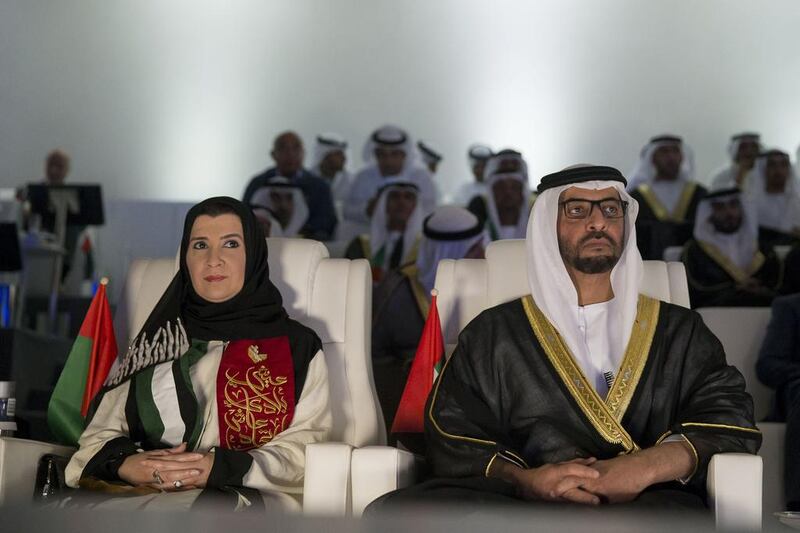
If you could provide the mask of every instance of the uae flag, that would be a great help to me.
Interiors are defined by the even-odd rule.
[[[437,291],[433,289],[430,308],[408,377],[392,426],[391,433],[396,434],[422,433],[424,426],[424,410],[426,401],[436,379],[441,371],[444,361],[444,344],[441,326],[437,306]]]
[[[103,385],[111,367],[117,356],[117,347],[111,314],[106,294],[107,279],[103,278],[89,308],[49,402],[47,418],[50,431],[59,442],[70,445],[77,445],[78,440],[85,427],[85,420],[90,403]]]

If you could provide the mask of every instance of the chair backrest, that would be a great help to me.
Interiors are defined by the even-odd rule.
[[[708,328],[713,332],[722,343],[728,363],[738,368],[745,378],[747,390],[753,398],[756,420],[761,420],[768,414],[773,402],[774,392],[759,381],[756,374],[756,364],[761,346],[764,339],[771,314],[770,307],[753,307],[721,308],[702,308],[698,310]]]
[[[527,276],[527,258],[524,240],[502,240],[491,243],[486,249],[486,259],[442,260],[438,267],[435,286],[439,292],[438,305],[446,345],[454,345],[459,332],[482,310],[520,297],[530,293]],[[641,292],[653,297],[689,308],[688,287],[683,263],[656,261],[645,261]]]
[[[331,440],[358,446],[386,444],[385,429],[374,386],[370,354],[371,280],[369,265],[366,260],[330,259],[324,244],[312,240],[268,238],[270,278],[282,293],[284,306],[291,317],[316,331],[321,338],[328,368],[334,422]],[[175,258],[137,259],[130,265],[118,321],[124,322],[119,338],[132,338],[139,330],[176,272]]]

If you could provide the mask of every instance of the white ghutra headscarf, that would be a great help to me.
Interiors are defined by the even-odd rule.
[[[428,292],[433,289],[437,268],[440,261],[444,259],[462,259],[477,243],[482,243],[484,247],[488,244],[488,235],[476,216],[464,208],[456,206],[441,206],[425,219],[423,226],[423,235],[421,241],[416,263],[418,270],[418,279]]]
[[[699,202],[693,233],[694,239],[711,245],[741,269],[746,270],[751,265],[754,256],[758,250],[758,222],[753,207],[743,196],[742,192],[736,188],[726,188],[712,191]],[[742,204],[743,217],[740,227],[733,233],[728,234],[717,231],[711,220],[714,202],[727,202],[738,198]]]
[[[297,237],[307,222],[309,215],[309,209],[301,189],[295,184],[285,177],[276,177],[269,180],[267,184],[256,191],[253,195],[250,202],[252,208],[264,208],[272,215],[275,211],[270,194],[271,192],[286,193],[291,193],[293,200],[293,209],[291,217],[286,227],[278,226],[270,236]]]
[[[495,235],[489,235],[492,239],[515,238],[520,239],[525,238],[530,210],[530,204],[531,192],[528,180],[527,164],[520,153],[513,150],[502,150],[490,158],[484,170],[484,181],[486,190],[487,222]],[[508,179],[520,182],[522,186],[522,203],[517,221],[511,232],[504,230],[501,224],[493,191],[493,185],[499,181]],[[510,164],[518,169],[511,171],[504,171],[503,167]]]
[[[628,202],[623,248],[621,256],[611,272],[611,282],[614,296],[610,303],[608,331],[611,360],[616,362],[615,371],[622,359],[629,340],[636,316],[640,285],[643,272],[643,262],[636,244],[635,220],[638,214],[638,203],[626,192],[624,178],[619,171],[611,167],[583,165],[569,168],[557,173],[545,176],[539,186],[540,193],[533,207],[527,229],[528,278],[532,296],[537,306],[560,334],[570,351],[578,362],[589,360],[589,354],[585,353],[577,291],[566,269],[559,248],[557,226],[560,194],[565,190],[574,187],[592,190],[615,188],[622,201]]]
[[[378,199],[371,219],[370,230],[370,245],[373,260],[389,242],[392,236],[387,227],[387,221],[386,206],[389,193],[396,190],[413,190],[417,196],[417,202],[407,222],[402,235],[403,251],[403,256],[400,262],[401,265],[409,261],[414,249],[414,245],[422,230],[423,219],[424,215],[419,201],[418,186],[411,180],[404,178],[387,178],[378,193]],[[383,266],[388,265],[393,250],[385,249],[383,253]]]
[[[694,180],[694,155],[691,149],[679,136],[664,134],[653,138],[641,149],[639,161],[629,175],[630,179],[627,186],[627,191],[633,191],[641,185],[648,184],[668,212],[673,212],[680,198],[685,183]],[[682,154],[682,160],[678,176],[675,181],[655,181],[657,170],[653,162],[653,156],[658,149],[665,146],[678,146]]]

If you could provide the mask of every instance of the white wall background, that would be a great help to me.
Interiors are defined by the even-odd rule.
[[[705,0],[701,1],[583,0],[514,1],[510,0],[219,0],[0,0],[0,188],[42,177],[42,156],[56,146],[73,154],[73,181],[101,181],[108,197],[191,201],[217,194],[240,195],[249,177],[269,164],[269,147],[274,134],[292,127],[310,141],[318,131],[338,130],[352,141],[350,167],[358,167],[363,139],[379,123],[396,122],[443,150],[446,158],[438,176],[446,190],[467,179],[465,148],[474,141],[522,149],[529,162],[533,182],[546,173],[576,162],[603,162],[630,170],[641,145],[653,134],[668,131],[681,134],[697,153],[698,177],[704,182],[711,170],[724,162],[728,135],[744,129],[760,131],[767,142],[793,151],[800,142],[800,4],[795,0]]]

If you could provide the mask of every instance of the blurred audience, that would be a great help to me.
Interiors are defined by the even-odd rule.
[[[308,237],[320,240],[327,240],[332,238],[337,222],[336,214],[332,198],[330,184],[302,167],[305,154],[302,140],[295,132],[287,131],[280,134],[275,138],[271,154],[275,165],[251,179],[243,195],[243,202],[247,205],[251,204],[253,194],[275,177],[284,177],[297,184],[303,192],[309,209],[309,218],[307,222]]]
[[[774,250],[767,246],[759,246],[758,235],[758,222],[751,207],[742,201],[743,195],[738,188],[724,188],[710,193],[699,203],[694,226],[693,238],[685,246],[683,259],[686,269],[692,307],[769,306],[775,296],[782,281],[782,266]]]
[[[377,194],[377,199],[371,218],[369,235],[361,235],[354,238],[347,248],[344,256],[349,259],[368,258],[371,264],[374,283],[380,282],[388,271],[395,269],[406,263],[416,260],[423,219],[419,188],[416,183],[406,178],[396,177],[386,179]]]
[[[632,197],[639,202],[639,215],[636,223],[638,246],[643,258],[662,260],[665,248],[672,246],[681,246],[691,237],[695,213],[699,201],[706,194],[706,189],[694,180],[694,166],[692,150],[678,136],[667,134],[652,138],[641,150],[639,161],[629,177],[628,189]]]

